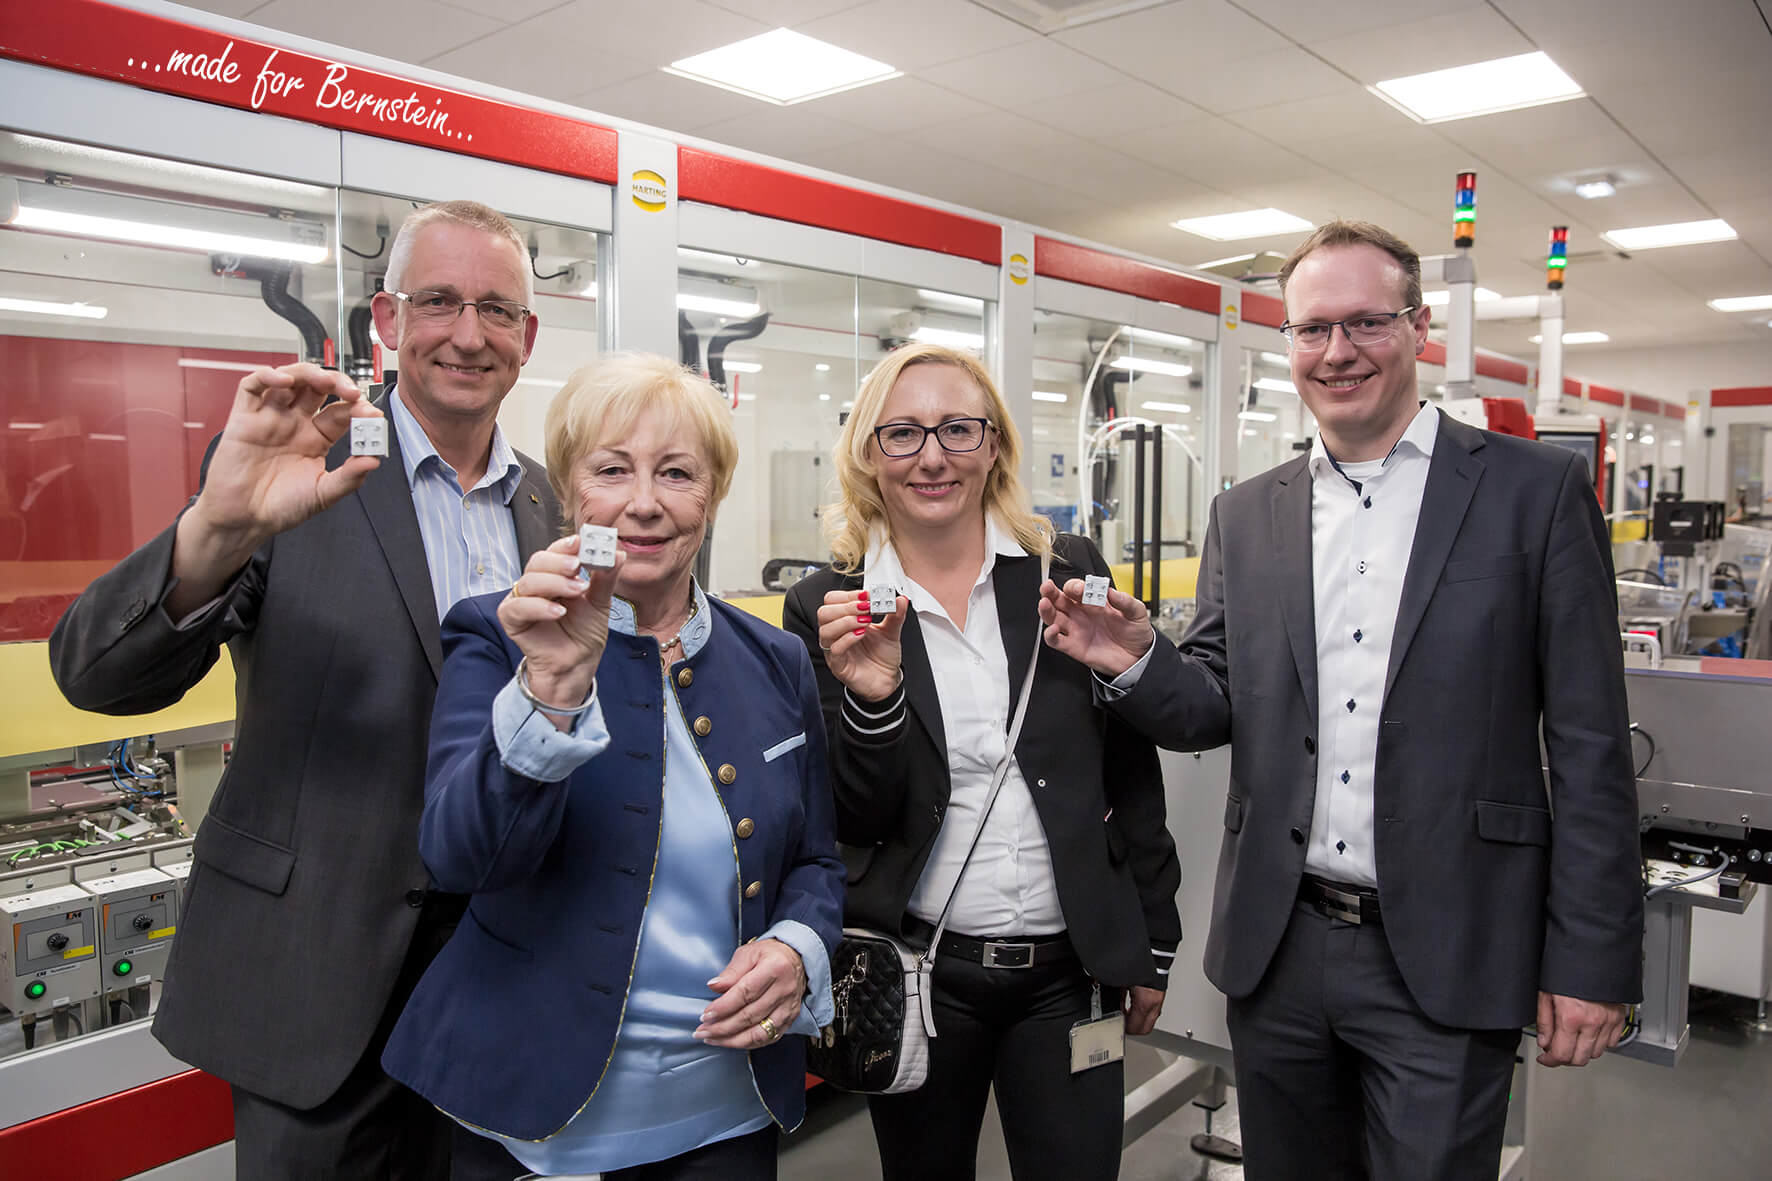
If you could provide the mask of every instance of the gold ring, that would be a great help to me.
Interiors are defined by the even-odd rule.
[[[780,1031],[770,1017],[766,1016],[758,1022],[758,1026],[764,1033],[768,1041],[772,1042],[780,1037]]]
[[[520,597],[524,597],[519,588],[520,577],[510,585],[509,596],[513,598]]]

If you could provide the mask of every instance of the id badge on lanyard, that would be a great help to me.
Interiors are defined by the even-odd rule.
[[[1103,1015],[1100,982],[1092,981],[1090,1018],[1074,1023],[1070,1031],[1070,1071],[1074,1074],[1124,1059],[1124,1014],[1119,1011]]]

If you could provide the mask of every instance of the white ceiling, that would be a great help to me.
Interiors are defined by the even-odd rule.
[[[1170,229],[1172,219],[1272,205],[1316,222],[1340,215],[1380,221],[1427,254],[1450,251],[1454,173],[1469,167],[1479,172],[1476,257],[1481,284],[1508,296],[1540,292],[1549,226],[1570,225],[1567,329],[1609,332],[1612,346],[1573,346],[1568,365],[1601,350],[1767,339],[1766,313],[1721,315],[1706,299],[1772,291],[1772,0],[1214,0],[526,0],[188,0],[208,11],[953,202],[1187,265],[1261,248],[1287,252],[1299,235],[1221,244]],[[784,109],[660,72],[668,62],[783,25],[892,64],[903,78]],[[1416,125],[1364,89],[1384,79],[1536,49],[1546,51],[1589,95],[1571,102],[1431,126]],[[1729,221],[1740,241],[1618,255],[1598,238],[1603,229],[1714,217]],[[1530,357],[1534,325],[1485,322],[1477,334],[1485,348]],[[1587,202],[1572,195],[1573,181],[1599,172],[1618,178],[1616,197]]]

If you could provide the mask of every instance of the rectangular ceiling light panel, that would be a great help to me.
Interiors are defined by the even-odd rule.
[[[1706,301],[1711,308],[1720,312],[1758,311],[1772,308],[1772,294],[1722,298]]]
[[[785,28],[778,29],[672,63],[664,72],[718,87],[777,105],[791,105],[897,77],[902,73],[891,66]]]
[[[1420,123],[1429,124],[1530,107],[1584,97],[1582,89],[1543,52],[1535,52],[1384,81],[1367,89]]]
[[[1707,219],[1697,221],[1617,229],[1602,232],[1602,238],[1620,250],[1631,251],[1735,240],[1738,236],[1731,226],[1721,219]]]
[[[1220,241],[1242,240],[1312,230],[1312,224],[1304,219],[1274,208],[1263,209],[1176,220],[1171,223],[1172,227],[1199,236]]]

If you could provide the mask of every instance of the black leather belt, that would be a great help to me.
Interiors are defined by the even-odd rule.
[[[948,931],[943,933],[936,956],[955,956],[987,968],[1022,969],[1077,960],[1077,954],[1066,934],[984,939]],[[906,933],[915,939],[926,941],[934,932],[934,926],[918,919],[906,917]]]
[[[1332,882],[1307,874],[1302,878],[1298,898],[1326,917],[1354,924],[1382,924],[1379,896],[1376,890],[1361,886]]]

